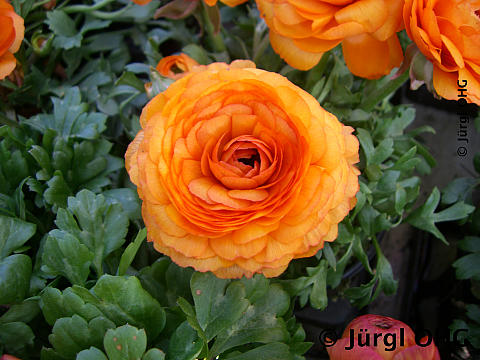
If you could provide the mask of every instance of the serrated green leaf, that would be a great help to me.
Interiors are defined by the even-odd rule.
[[[90,347],[89,349],[83,350],[77,354],[76,360],[109,360],[102,351],[94,347]]]
[[[476,236],[467,236],[458,243],[459,248],[465,251],[474,252],[480,252],[480,237]]]
[[[30,257],[22,254],[18,254],[9,256],[0,261],[0,304],[8,304],[19,303],[25,298],[28,293],[32,268],[32,263]]]
[[[103,275],[89,292],[82,288],[74,286],[73,291],[87,303],[90,303],[100,310],[106,317],[114,322],[118,327],[126,323],[145,329],[148,337],[153,340],[161,331],[165,324],[165,312],[157,301],[147,292],[142,288],[139,280],[135,277],[123,277],[107,275]]]
[[[61,172],[57,170],[54,175],[47,183],[47,188],[44,192],[43,195],[46,202],[51,205],[54,205],[54,208],[63,208],[67,206],[67,200],[68,196],[72,195],[72,191],[69,186],[66,182]]]
[[[138,329],[128,324],[114,329],[109,329],[106,333],[104,339],[104,347],[108,356],[109,360],[139,360],[146,350],[147,338],[144,329]]]
[[[0,260],[4,259],[26,243],[35,233],[36,229],[36,225],[14,218],[0,215]]]
[[[128,225],[128,218],[122,208],[119,204],[108,205],[102,195],[96,195],[87,190],[82,190],[74,197],[68,198],[68,210],[62,209],[58,211],[56,223],[58,227],[62,232],[67,233],[78,239],[80,243],[86,246],[94,255],[93,263],[98,275],[103,274],[102,262],[105,257],[118,248],[124,243]]]
[[[163,351],[154,348],[147,351],[142,358],[142,360],[165,360],[165,354]]]
[[[66,91],[62,99],[54,97],[52,99],[54,109],[53,114],[41,114],[27,120],[24,122],[43,133],[48,129],[56,131],[58,135],[66,139],[71,137],[87,139],[96,139],[105,128],[106,116],[101,113],[93,112],[89,113],[87,104],[81,102],[81,97],[79,87],[72,87]],[[52,13],[48,11],[47,16]],[[56,9],[53,13],[57,13]],[[62,13],[60,10],[58,13]]]
[[[90,303],[87,302],[81,297],[74,292],[72,288],[67,288],[62,292],[55,288],[47,287],[42,291],[40,299],[40,307],[48,324],[53,325],[57,319],[65,317],[70,317],[76,314],[89,321],[97,317],[103,316],[102,312],[96,307]],[[85,288],[76,288],[77,290],[82,289],[87,292],[87,294],[91,295]]]
[[[109,204],[117,203],[121,204],[124,210],[127,214],[130,220],[135,220],[141,218],[141,203],[137,193],[135,190],[128,188],[118,188],[101,192],[106,199]]]
[[[196,331],[191,327],[187,321],[185,321],[177,327],[170,340],[166,358],[169,360],[195,360],[200,353],[204,345],[203,341],[199,338]]]
[[[30,298],[26,299],[21,303],[13,305],[0,317],[0,324],[14,322],[22,322],[27,323],[37,316],[40,310],[37,298]]]
[[[286,342],[289,337],[286,325],[281,316],[288,310],[290,298],[279,284],[269,286],[268,292],[254,303],[249,305],[239,319],[229,327],[220,332],[216,338],[211,350],[212,356],[220,355],[226,351],[237,346],[252,343]]]
[[[204,331],[209,341],[215,337],[220,332],[237,321],[248,306],[248,302],[245,298],[245,289],[242,283],[236,282],[231,284],[226,280],[219,279],[210,273],[193,273],[191,280],[191,289],[194,300],[196,313],[199,324]]]
[[[438,205],[440,200],[440,191],[435,187],[425,203],[410,214],[406,219],[407,222],[416,227],[431,233],[444,242],[447,243],[445,238],[435,225],[435,222],[458,220],[464,218],[474,211],[475,207],[462,203],[464,202],[457,203],[438,213],[434,213],[434,212]]]
[[[452,265],[456,270],[456,278],[462,280],[480,276],[480,252],[476,252],[462,257],[454,262]]]
[[[94,256],[92,252],[75,237],[66,232],[56,230],[52,230],[49,235],[45,243],[42,255],[42,270],[51,275],[61,275],[67,278],[72,284],[83,285],[87,279],[90,272],[89,268]]]
[[[74,358],[81,351],[89,348],[93,346],[98,348],[102,346],[103,339],[106,331],[115,326],[113,322],[103,317],[97,317],[88,322],[76,314],[71,317],[58,319],[53,327],[51,336],[49,334],[49,340],[55,351],[65,358]]]
[[[22,322],[11,322],[9,323],[1,324],[0,329],[0,344],[4,346],[4,351],[6,352],[15,354],[26,347],[32,346],[35,336],[32,330],[29,326]]]
[[[453,204],[459,201],[465,201],[471,197],[471,194],[475,186],[479,185],[479,180],[471,178],[457,178],[452,181],[442,190],[441,203],[449,205],[449,204]]]

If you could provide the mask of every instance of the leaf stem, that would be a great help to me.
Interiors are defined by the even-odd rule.
[[[394,92],[403,85],[404,82],[408,79],[409,75],[408,69],[399,76],[394,79],[389,81],[382,87],[373,91],[361,105],[361,109],[367,112],[371,112],[378,103],[384,99],[389,95]]]

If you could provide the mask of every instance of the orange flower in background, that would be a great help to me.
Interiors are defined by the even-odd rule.
[[[271,277],[281,274],[293,258],[312,256],[328,241],[333,241],[337,235],[338,224],[355,204],[359,171],[352,165],[358,161],[358,140],[351,134],[354,129],[342,125],[334,116],[323,109],[313,97],[278,74],[257,69],[251,61],[235,61],[229,65],[222,63],[194,67],[190,73],[175,82],[145,105],[140,118],[142,129],[129,146],[125,156],[127,170],[143,201],[142,212],[149,239],[157,250],[169,256],[180,266],[191,266],[199,271],[211,271],[221,278],[251,277],[256,272]]]
[[[393,318],[377,315],[368,314],[358,317],[348,324],[341,338],[332,346],[327,348],[330,360],[440,360],[439,352],[432,339],[430,344],[428,345],[429,338],[424,338],[419,341],[422,346],[416,344],[415,335],[411,328],[404,323]]]
[[[178,79],[186,75],[194,67],[199,65],[198,62],[193,59],[187,55],[182,53],[178,55],[173,55],[162,58],[159,62],[156,67],[157,71],[163,76],[173,79]]]
[[[270,30],[270,41],[273,48],[290,66],[302,70],[309,70],[319,62],[323,53],[342,43],[343,52],[347,66],[353,74],[366,78],[373,79],[389,74],[392,69],[401,64],[403,57],[402,50],[396,32],[403,28],[402,15],[403,0],[269,0],[257,0],[258,7]]]
[[[24,36],[24,20],[14,12],[13,7],[5,0],[0,0],[0,80],[2,80],[14,70],[16,66],[16,60],[13,54],[19,49]]]
[[[404,8],[404,19],[407,32],[409,36],[416,44],[419,49],[433,64],[433,84],[436,91],[441,97],[452,100],[457,100],[459,94],[457,82],[466,89],[467,101],[480,104],[480,1],[474,0],[426,1],[406,0]]]
[[[2,356],[1,355],[0,360],[20,360],[20,359],[11,355],[8,355],[6,354]]]

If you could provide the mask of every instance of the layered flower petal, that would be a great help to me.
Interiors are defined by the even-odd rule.
[[[433,85],[438,95],[449,100],[459,100],[458,83],[462,84],[467,83],[464,87],[467,102],[480,104],[480,21],[479,13],[480,7],[479,1],[469,0],[435,1],[406,0],[403,11],[403,15],[406,29],[409,36],[415,43],[424,56],[433,63]]]
[[[402,28],[402,10],[403,0],[310,0],[306,1],[294,0],[257,0],[260,12],[270,29],[270,39],[273,49],[291,66],[301,70],[309,70],[319,62],[324,52],[329,51],[343,41],[344,53],[348,58],[347,65],[353,73],[359,76],[372,79],[377,78],[389,73],[392,69],[400,64],[403,58],[402,51],[396,35]]]
[[[4,79],[7,76],[16,68],[16,60],[13,54],[18,51],[24,36],[24,19],[15,13],[13,8],[7,0],[0,0],[0,80]]]
[[[355,204],[355,195],[358,190],[358,170],[352,165],[358,161],[358,141],[352,134],[353,129],[344,126],[332,115],[323,110],[315,99],[280,75],[257,69],[250,61],[236,61],[229,65],[222,63],[195,66],[145,106],[140,119],[142,129],[130,145],[125,155],[127,170],[143,201],[142,212],[148,232],[148,240],[154,242],[154,247],[182,266],[191,266],[200,271],[212,271],[219,277],[251,277],[255,273],[262,273],[266,276],[276,276],[284,271],[291,259],[314,255],[323,245],[324,241],[332,241],[336,238],[338,224]]]

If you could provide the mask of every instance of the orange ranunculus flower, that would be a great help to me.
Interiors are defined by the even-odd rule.
[[[480,105],[480,1],[474,0],[426,1],[406,0],[404,8],[404,21],[408,35],[416,44],[419,49],[434,65],[433,74],[433,84],[436,91],[441,97],[452,100],[458,100],[460,92],[458,91],[459,85],[468,90],[462,93],[468,96],[466,100]]]
[[[142,129],[130,145],[125,155],[127,170],[143,201],[142,213],[148,232],[148,240],[154,242],[154,247],[181,266],[191,266],[200,271],[212,271],[220,278],[236,278],[261,273],[268,277],[280,275],[293,258],[312,256],[328,241],[333,241],[337,235],[338,224],[355,204],[359,171],[352,165],[358,161],[358,141],[352,134],[353,129],[342,125],[334,116],[323,109],[313,97],[278,74],[256,69],[253,62],[241,60],[228,65],[224,63],[197,66],[150,101],[143,110],[140,119]]]
[[[7,0],[0,0],[0,81],[8,75],[16,68],[16,60],[13,54],[19,49],[24,36],[24,19],[15,13],[13,8]]]
[[[1,358],[0,356],[0,360],[20,360],[20,359],[11,355],[8,355],[7,354],[3,355]]]
[[[388,317],[368,314],[356,318],[346,327],[341,338],[332,346],[327,348],[330,360],[440,360],[439,352],[432,339],[428,346],[428,337],[423,338],[418,342],[424,346],[417,345],[414,333],[410,327],[404,323],[395,319]]]
[[[178,79],[186,75],[194,67],[199,65],[198,62],[193,59],[187,55],[183,53],[176,55],[166,56],[160,60],[156,67],[157,71],[163,76],[173,79]]]
[[[403,57],[402,50],[396,32],[402,29],[402,7],[405,0],[256,0],[261,14],[270,29],[270,41],[273,48],[290,66],[302,70],[309,70],[318,63],[325,52],[342,43],[343,51],[346,63],[351,72],[358,76],[371,79],[378,78],[389,73],[393,68],[401,64]]]

